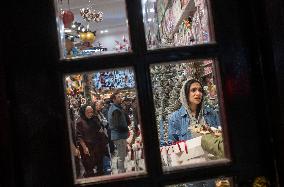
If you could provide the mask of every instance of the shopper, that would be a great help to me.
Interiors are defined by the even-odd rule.
[[[74,121],[74,115],[71,109],[69,109],[67,115],[68,113],[68,118],[70,119],[71,135],[72,139],[71,140],[71,149],[75,164],[76,172],[76,177],[79,178],[81,177],[81,173],[80,160],[81,157],[80,152],[78,148],[78,144],[79,144],[76,133],[76,125]]]
[[[97,117],[94,112],[94,108],[89,105],[83,105],[80,109],[80,117],[77,122],[77,126],[76,130],[79,141],[79,148],[81,153],[82,161],[85,171],[83,177],[91,177],[101,175],[103,175],[103,159],[106,149],[107,139],[104,133],[102,125]]]
[[[128,127],[127,122],[126,115],[121,106],[122,99],[120,93],[116,92],[112,94],[110,98],[112,101],[111,105],[108,112],[108,118],[110,126],[111,132],[111,140],[113,140],[117,150],[117,165],[118,173],[122,173],[126,171],[125,169],[124,162],[125,161],[127,144],[126,140],[128,136]]]
[[[204,107],[203,104],[204,91],[201,83],[198,80],[192,79],[184,82],[180,92],[180,101],[182,105],[178,110],[174,112],[170,115],[168,125],[169,125],[168,132],[168,143],[172,143],[177,141],[186,140],[193,138],[191,129],[195,127],[201,127],[210,130],[211,127],[218,129],[220,125],[219,117],[216,112],[212,109],[208,107]]]
[[[107,120],[104,115],[103,116],[102,110],[104,107],[104,101],[102,100],[97,100],[95,104],[96,109],[98,117],[100,121],[103,125],[105,134],[108,139],[107,149],[105,153],[105,155],[103,161],[104,164],[103,165],[104,174],[108,175],[111,174],[111,155],[110,144],[114,144],[113,143],[110,138],[111,135],[110,132],[109,124]]]

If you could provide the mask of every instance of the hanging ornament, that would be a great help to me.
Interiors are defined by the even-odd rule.
[[[190,29],[192,24],[192,19],[189,15],[187,18],[183,20],[184,24],[186,28]]]
[[[81,31],[80,36],[81,41],[86,42],[87,40],[87,34],[83,32],[82,33]]]
[[[71,25],[74,20],[74,15],[72,11],[68,10],[66,10],[62,11],[63,15],[62,14],[63,23],[65,28],[70,28]]]
[[[94,5],[89,5],[89,7],[84,8],[80,9],[80,13],[83,19],[88,22],[93,21],[97,22],[97,23],[102,21],[103,19],[103,12],[99,11],[97,12],[94,8],[95,5],[93,4]]]
[[[69,0],[68,1],[68,10],[65,10],[61,11],[62,18],[63,22],[65,28],[70,28],[71,25],[74,20],[74,15],[70,8],[70,4]],[[61,3],[62,5],[62,0]]]
[[[86,35],[86,40],[91,43],[93,43],[96,37],[95,36],[93,32],[87,32]]]

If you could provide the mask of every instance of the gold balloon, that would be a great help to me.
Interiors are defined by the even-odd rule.
[[[85,33],[80,33],[80,38],[83,42],[87,41],[87,34]]]
[[[87,32],[86,35],[86,41],[91,42],[89,43],[93,43],[95,39],[95,35],[91,32]]]

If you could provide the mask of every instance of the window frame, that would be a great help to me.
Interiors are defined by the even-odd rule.
[[[150,72],[149,68],[151,64],[170,62],[182,60],[210,58],[217,59],[216,69],[218,85],[219,90],[224,93],[219,96],[223,98],[222,105],[224,111],[221,115],[224,122],[228,116],[235,116],[228,111],[229,99],[226,90],[226,78],[228,75],[224,68],[228,66],[227,61],[230,55],[226,51],[227,42],[228,38],[222,36],[224,32],[222,22],[228,18],[221,19],[220,15],[221,5],[226,2],[222,0],[218,2],[206,0],[209,7],[208,11],[211,35],[211,40],[215,40],[216,42],[191,46],[187,46],[172,48],[166,48],[151,50],[147,50],[143,19],[141,1],[125,0],[129,29],[129,33],[132,52],[120,54],[115,54],[87,57],[75,59],[64,59],[60,60],[59,51],[57,60],[55,66],[60,84],[60,90],[64,93],[64,86],[63,81],[64,75],[68,73],[97,71],[101,69],[133,67],[136,77],[136,86],[140,109],[141,120],[143,131],[144,142],[145,148],[145,160],[147,176],[132,177],[118,180],[109,180],[93,184],[95,186],[115,186],[119,185],[132,186],[145,186],[146,183],[150,186],[159,186],[183,182],[187,182],[213,178],[223,176],[234,177],[237,173],[231,168],[238,165],[229,151],[228,154],[231,161],[227,163],[197,167],[190,167],[168,173],[164,173],[162,169],[161,158],[159,147],[158,131],[155,120],[155,109],[152,94]],[[231,145],[229,138],[230,134],[230,129],[228,123],[225,123],[225,128],[223,134],[228,140],[227,143]],[[61,96],[62,106],[65,106],[64,95],[62,92]],[[241,38],[240,32],[234,40],[235,41]],[[235,25],[230,25],[228,29],[234,29]],[[226,148],[232,149],[227,144]],[[69,137],[65,141],[69,143]],[[71,153],[69,149],[68,159]],[[70,174],[74,175],[71,169]],[[65,126],[67,127],[67,119],[66,122]],[[88,183],[87,185],[93,185]]]

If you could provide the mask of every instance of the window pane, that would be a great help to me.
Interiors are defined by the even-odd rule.
[[[221,90],[218,89],[218,83],[216,78],[215,61],[210,59],[203,60],[188,60],[164,64],[155,64],[150,67],[151,76],[156,118],[156,122],[159,130],[160,148],[164,171],[179,169],[184,166],[186,167],[202,163],[209,164],[214,164],[216,161],[227,162],[223,144],[223,133],[222,128],[223,126],[221,118],[222,109],[219,104]]]
[[[185,46],[208,43],[212,41],[212,35],[210,29],[210,24],[207,0],[142,0],[142,4],[145,30],[146,38],[148,49],[166,48],[169,47]]]
[[[210,179],[201,181],[197,181],[193,182],[183,183],[171,185],[167,185],[166,187],[233,187],[233,180],[232,178],[228,178],[222,177],[223,178],[214,179]]]
[[[142,175],[146,173],[144,161],[143,143],[140,125],[140,121],[139,108],[137,104],[135,76],[132,68],[125,68],[121,69],[112,69],[67,75],[65,77],[65,89],[67,108],[67,112],[73,163],[74,169],[75,183],[83,183],[134,176]]]
[[[67,59],[74,58],[115,53],[128,52],[130,51],[130,46],[128,28],[126,13],[125,0],[54,0],[57,6],[57,14],[58,28],[60,39],[59,38],[61,49],[61,58]]]

